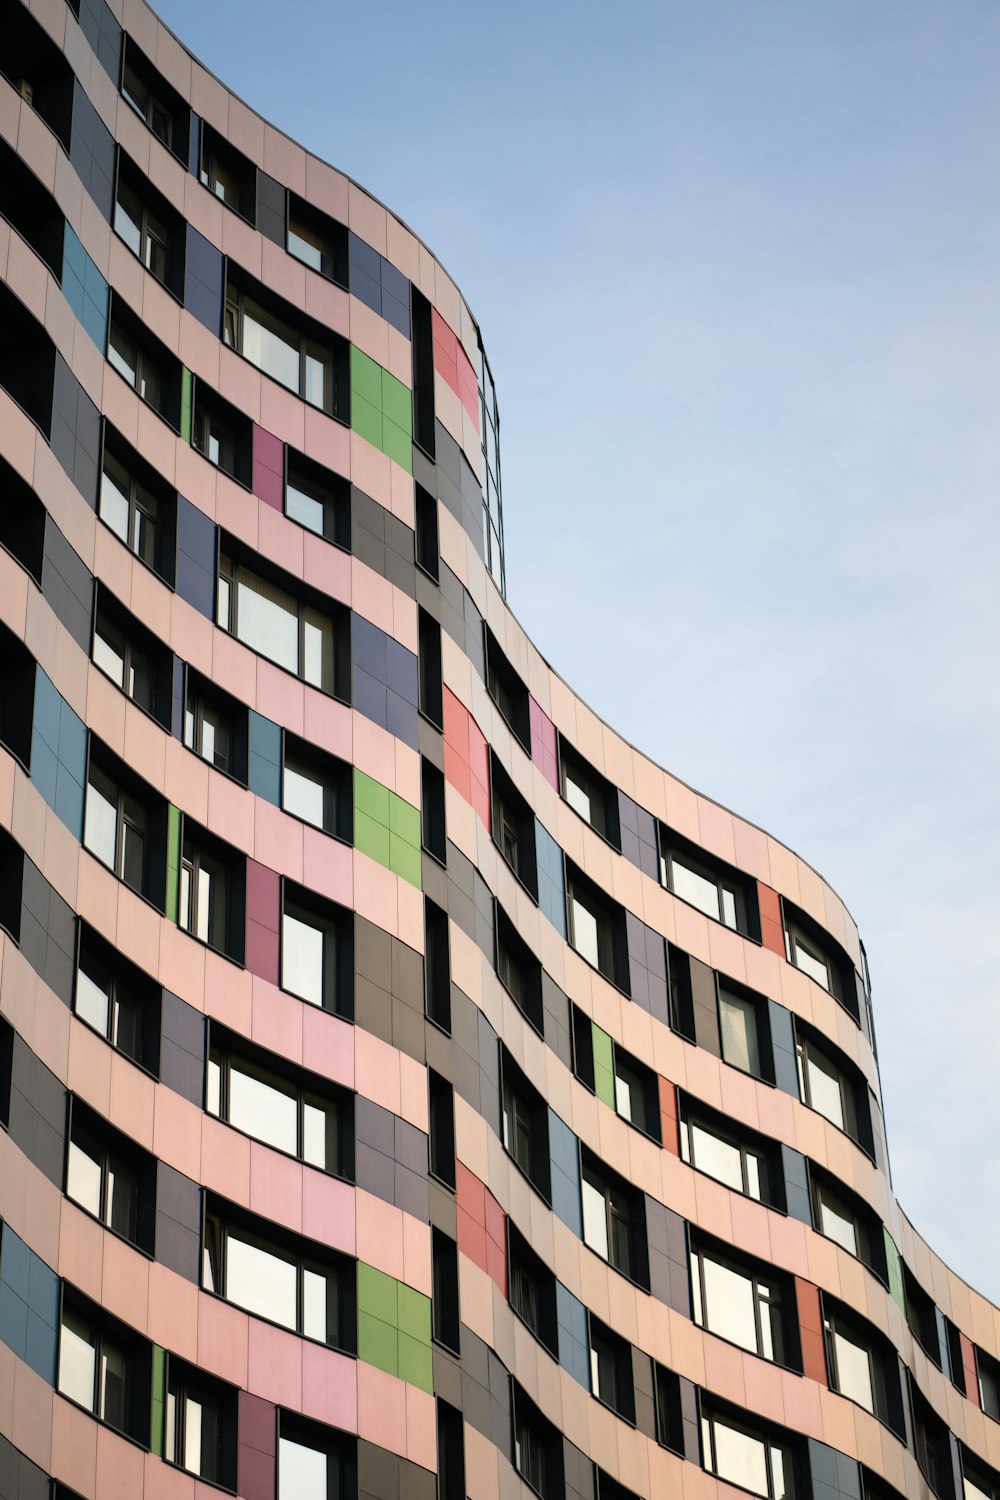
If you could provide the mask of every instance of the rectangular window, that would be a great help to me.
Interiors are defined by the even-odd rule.
[[[586,1244],[623,1275],[641,1286],[648,1287],[649,1278],[644,1199],[641,1193],[609,1170],[584,1147],[582,1162],[583,1237]]]
[[[769,1500],[793,1500],[795,1493],[793,1455],[786,1441],[773,1438],[763,1429],[742,1419],[725,1415],[710,1407],[703,1406],[701,1422],[703,1463],[706,1470],[725,1482]]]
[[[493,839],[508,865],[532,898],[537,901],[538,885],[534,814],[527,800],[518,789],[491,749],[490,753],[491,809],[491,830]]]
[[[282,782],[282,806],[285,811],[334,837],[350,842],[353,835],[353,800],[352,769],[348,764],[304,741],[298,740],[286,732],[284,736],[284,748]]]
[[[266,579],[223,552],[219,565],[217,623],[249,648],[327,694],[343,696],[345,684],[337,656],[343,607],[328,601],[324,610]]]
[[[61,1394],[145,1447],[149,1437],[149,1413],[150,1363],[149,1346],[125,1327],[67,1287],[64,1293],[60,1333],[57,1388]]]
[[[246,898],[246,858],[241,852],[224,843],[185,817],[183,832],[178,911],[178,921],[181,928],[239,964],[244,961]]]
[[[516,1313],[554,1358],[558,1357],[557,1309],[555,1276],[508,1217],[508,1280],[510,1304]]]
[[[684,1417],[679,1376],[657,1362],[654,1366],[654,1379],[656,1410],[656,1438],[661,1445],[683,1456],[684,1452]]]
[[[561,737],[559,742],[561,791],[564,799],[592,828],[616,848],[621,848],[621,839],[617,791]]]
[[[173,497],[155,493],[137,474],[118,453],[125,450],[116,446],[115,451],[106,440],[98,502],[98,515],[129,549],[143,562],[170,582],[173,572],[169,555],[173,545],[174,515]]]
[[[456,1184],[456,1170],[454,1116],[454,1098],[452,1084],[432,1068],[428,1068],[429,1104],[429,1148],[431,1173],[453,1191]]]
[[[721,1056],[726,1063],[755,1077],[773,1081],[773,1072],[766,1002],[736,988],[731,982],[720,979],[718,987],[718,1001]]]
[[[828,1051],[797,1023],[797,1053],[800,1093],[803,1103],[823,1116],[835,1126],[849,1135],[871,1155],[871,1144],[861,1132],[858,1110],[858,1090],[846,1067],[835,1061]]]
[[[425,896],[424,900],[425,912],[425,1007],[428,1018],[449,1035],[451,1034],[451,1010],[449,932],[447,913]]]
[[[443,689],[441,643],[441,626],[427,611],[420,608],[418,612],[418,666],[419,710],[437,728],[443,728]]]
[[[625,993],[629,994],[629,975],[624,910],[602,893],[599,888],[567,860],[567,890],[570,942],[580,956],[597,969],[614,985]]]
[[[170,651],[110,594],[105,585],[98,584],[91,650],[92,660],[137,706],[157,720],[162,727],[169,728],[171,716],[172,674],[173,659]]]
[[[202,1287],[251,1313],[312,1339],[352,1353],[354,1347],[356,1305],[354,1263],[326,1248],[292,1235],[279,1235],[274,1226],[231,1211],[217,1200],[211,1200],[206,1219]]]
[[[433,1338],[457,1355],[460,1348],[460,1321],[458,1295],[458,1252],[456,1242],[435,1226],[432,1230],[432,1253],[433,1289],[432,1306],[434,1323]]]
[[[504,1148],[546,1202],[551,1202],[550,1166],[547,1109],[544,1099],[537,1089],[532,1085],[505,1048],[501,1046],[502,1114],[502,1136]]]
[[[776,1202],[771,1180],[778,1174],[772,1172],[763,1146],[723,1119],[685,1102],[682,1108],[680,1127],[681,1157],[697,1170],[709,1175],[733,1190],[756,1200],[782,1207],[784,1203]]]
[[[613,1042],[616,1112],[637,1129],[660,1143],[662,1135],[658,1080],[656,1074]]]
[[[977,1345],[975,1353],[982,1410],[996,1422],[1000,1422],[1000,1365],[981,1349]]]
[[[175,212],[128,157],[119,151],[118,174],[113,226],[117,234],[155,278],[175,296],[183,297],[183,224],[179,222]]]
[[[421,757],[421,827],[423,839],[423,849],[444,865],[447,859],[447,841],[445,811],[445,779],[443,771],[425,757]]]
[[[631,1345],[591,1315],[589,1319],[591,1387],[593,1395],[629,1423],[635,1422],[635,1407],[631,1357]]]
[[[334,544],[347,550],[351,548],[351,494],[349,481],[324,468],[300,453],[288,448],[285,490],[285,512],[288,517]]]
[[[528,689],[500,648],[492,632],[485,626],[486,646],[487,688],[503,718],[529,756],[531,752],[530,723],[530,702]]]
[[[438,583],[440,570],[437,500],[418,483],[415,487],[415,555],[418,566]]]
[[[912,1375],[908,1373],[915,1450],[918,1466],[932,1491],[943,1500],[949,1500],[954,1493],[950,1434],[946,1425],[926,1400],[917,1387]]]
[[[185,671],[184,744],[208,763],[246,786],[248,772],[248,713],[246,707],[188,666]]]
[[[353,1017],[353,972],[354,966],[353,917],[350,912],[286,881],[284,885],[281,944],[281,988],[309,1003],[349,1019]]]
[[[519,1475],[545,1500],[560,1500],[564,1492],[564,1475],[562,1445],[562,1435],[543,1415],[517,1384],[512,1382],[513,1394],[514,1465]]]
[[[5,1129],[9,1129],[11,1088],[12,1080],[14,1031],[9,1022],[0,1016],[0,1124]]]
[[[270,378],[329,415],[346,422],[349,418],[346,389],[349,346],[345,339],[269,292],[265,286],[242,276],[238,284],[231,278],[227,286],[224,326],[224,341]]]
[[[312,205],[294,194],[289,194],[288,203],[287,246],[288,253],[316,272],[346,288],[348,284],[348,232],[346,227],[338,221],[320,212]]]
[[[438,1396],[436,1400],[437,1420],[438,1500],[466,1500],[466,1485],[464,1443],[464,1421],[462,1412]]]
[[[782,898],[782,908],[784,919],[786,956],[789,962],[828,992],[844,1006],[857,1024],[861,1025],[861,1006],[858,993],[859,983],[853,963],[834,938],[806,913]]]
[[[164,1457],[168,1462],[223,1488],[235,1491],[237,1467],[237,1391],[169,1354],[165,1408]]]
[[[721,1256],[718,1252],[699,1248],[691,1250],[691,1272],[695,1322],[709,1331],[763,1358],[783,1365],[788,1363],[784,1324],[782,1287],[776,1279]]]
[[[497,903],[495,907],[496,963],[498,977],[532,1027],[541,1035],[544,1029],[541,963],[525,942],[504,910]]]
[[[933,1300],[916,1279],[904,1261],[903,1272],[907,1321],[911,1331],[923,1350],[937,1367],[941,1369],[941,1357],[936,1306]]]
[[[218,133],[203,121],[202,130],[200,180],[220,201],[253,224],[256,213],[256,170],[252,163]]]
[[[277,1470],[277,1500],[353,1500],[357,1492],[357,1439],[350,1435],[282,1411],[279,1415]]]
[[[760,942],[760,920],[755,881],[661,825],[660,830],[661,855],[660,860],[661,882],[677,897],[716,921]]]
[[[155,981],[131,964],[86,924],[81,923],[74,998],[75,1013],[117,1049],[154,1075],[158,1073],[161,989]]]
[[[181,365],[176,356],[150,332],[148,326],[125,304],[117,293],[113,293],[108,331],[107,360],[133,389],[141,400],[155,410],[174,431],[180,430],[181,380]]]
[[[819,1232],[868,1265],[885,1281],[886,1273],[883,1253],[876,1256],[873,1252],[874,1245],[883,1243],[880,1226],[872,1223],[872,1216],[860,1200],[810,1164],[815,1229]]]
[[[180,95],[162,76],[135,44],[131,36],[125,34],[121,90],[123,96],[161,142],[187,166],[190,122],[190,109]]]
[[[153,1247],[153,1209],[155,1194],[155,1161],[77,1099],[73,1097],[66,1161],[65,1194],[118,1235],[151,1255]]]
[[[194,379],[191,443],[209,462],[247,490],[252,488],[253,445],[253,422],[198,378]]]
[[[212,1023],[206,1087],[206,1111],[244,1133],[325,1172],[352,1180],[353,1176],[354,1141],[354,1096],[323,1079],[294,1068]]]
[[[136,796],[113,778],[92,754],[88,777],[84,824],[84,845],[97,858],[111,869],[115,875],[139,894],[146,894],[148,870],[149,820],[146,807]]]

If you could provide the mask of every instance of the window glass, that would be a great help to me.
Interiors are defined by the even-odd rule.
[[[288,252],[316,271],[323,273],[324,241],[318,233],[299,221],[289,221],[287,236],[287,246]]]
[[[854,1216],[837,1200],[833,1197],[824,1186],[818,1189],[819,1228],[824,1235],[833,1240],[853,1255],[858,1255],[857,1227]]]
[[[326,408],[331,404],[332,384],[332,363],[329,355],[317,346],[307,343],[305,351],[305,377],[303,395],[307,402],[321,408]]]
[[[300,374],[299,340],[284,325],[249,299],[244,300],[241,353],[268,375],[295,392],[299,392]]]
[[[328,1455],[323,1451],[280,1436],[279,1441],[278,1466],[278,1500],[328,1500]]]
[[[93,1331],[77,1313],[67,1308],[63,1314],[60,1343],[58,1387],[61,1393],[92,1411],[94,1404],[96,1361],[96,1337]]]
[[[123,542],[128,543],[130,478],[123,466],[110,454],[105,454],[99,504],[99,515],[119,537]]]
[[[123,1163],[111,1157],[108,1161],[107,1172],[107,1198],[105,1210],[105,1222],[118,1233],[130,1239],[134,1238],[134,1229],[138,1188],[134,1172]]]
[[[336,1166],[336,1151],[334,1137],[336,1126],[336,1115],[324,1105],[306,1100],[303,1112],[303,1160],[323,1170],[334,1170]]]
[[[295,1264],[245,1241],[230,1232],[227,1237],[226,1260],[226,1296],[228,1300],[277,1323],[294,1330],[297,1322],[297,1272]]]
[[[229,1087],[229,1124],[294,1156],[297,1152],[298,1114],[296,1091],[290,1087],[283,1087],[275,1079],[267,1078],[249,1064],[234,1058],[230,1066]]]
[[[707,1257],[701,1256],[704,1285],[704,1326],[723,1337],[753,1352],[757,1352],[757,1336],[752,1282],[748,1277]]]
[[[282,988],[317,1006],[323,1005],[324,933],[323,929],[287,912],[283,913],[282,942]]]
[[[327,1338],[327,1300],[328,1288],[326,1275],[305,1268],[303,1275],[303,1322],[302,1331],[305,1336],[325,1342]]]
[[[96,623],[93,650],[93,660],[118,686],[124,689],[125,683],[125,646],[119,632],[112,627],[99,615]]]
[[[694,1166],[738,1192],[743,1192],[743,1178],[740,1152],[738,1148],[697,1123],[691,1123],[690,1130],[692,1161]]]
[[[609,1256],[606,1203],[604,1192],[598,1189],[584,1177],[582,1184],[582,1193],[584,1240],[596,1253],[606,1260]]]
[[[567,766],[565,773],[565,798],[569,805],[587,821],[592,822],[591,798],[589,791],[582,782],[582,778],[575,780],[575,773]]]
[[[324,827],[324,783],[286,759],[283,774],[282,792],[284,809],[319,828]]]
[[[124,1352],[103,1338],[101,1344],[98,1403],[98,1415],[110,1424],[121,1430],[125,1425],[126,1362]]]
[[[689,866],[679,860],[676,854],[671,854],[671,860],[674,894],[718,921],[720,914],[718,886],[716,880],[710,880]]]
[[[757,1030],[757,1014],[755,1004],[744,998],[720,989],[719,1003],[722,1055],[726,1062],[758,1077],[761,1071]]]
[[[138,352],[135,345],[117,325],[112,325],[109,335],[107,358],[114,368],[135,388],[136,384],[138,365]]]
[[[103,1035],[107,1036],[110,1004],[110,979],[106,972],[99,976],[96,968],[92,975],[85,966],[89,963],[86,957],[82,955],[77,975],[75,1010],[77,1015],[87,1022]]]
[[[715,1445],[715,1472],[721,1478],[737,1486],[762,1496],[768,1495],[766,1446],[763,1441],[714,1417],[712,1422]]]
[[[829,989],[829,973],[825,959],[819,954],[818,950],[807,944],[797,932],[794,938],[795,958],[796,966],[819,984],[825,989]]]
[[[963,1483],[966,1500],[996,1500],[991,1492],[977,1484],[970,1476],[967,1470],[963,1470]]]
[[[324,534],[324,507],[322,502],[295,485],[289,480],[286,485],[286,514],[295,521],[320,535]]]
[[[842,1130],[845,1125],[840,1076],[835,1066],[811,1047],[805,1047],[801,1055],[806,1075],[808,1104]]]
[[[66,1191],[68,1196],[96,1216],[100,1216],[102,1173],[100,1155],[96,1148],[85,1144],[83,1140],[71,1139],[68,1150]]]
[[[307,606],[303,611],[303,666],[302,675],[305,681],[326,691],[332,691],[333,632],[331,620],[312,607]]]
[[[240,566],[237,571],[238,590],[236,635],[249,647],[293,672],[298,672],[299,643],[298,607],[293,597]]]
[[[855,1401],[870,1412],[874,1413],[874,1402],[870,1359],[867,1349],[849,1339],[839,1329],[832,1332],[837,1372],[837,1385],[841,1394]]]
[[[85,811],[84,844],[94,855],[111,868],[115,869],[117,809],[117,796],[114,786],[97,767],[91,767]]]
[[[574,893],[572,900],[573,928],[574,948],[595,967],[599,967],[599,945],[598,922],[596,917]]]

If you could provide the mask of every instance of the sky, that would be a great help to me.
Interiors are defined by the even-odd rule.
[[[479,321],[499,394],[508,601],[537,647],[593,709],[657,762],[794,848],[831,882],[859,924],[869,957],[894,1189],[917,1228],[957,1273],[1000,1301],[1000,565],[1000,7],[990,0],[571,0],[333,6],[314,0],[158,0],[159,12],[199,57],[254,108],[389,204],[444,262]]]

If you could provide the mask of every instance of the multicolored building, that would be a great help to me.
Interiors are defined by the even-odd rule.
[[[740,1490],[768,1500],[999,1500],[1000,1313],[947,1269],[904,1217],[890,1187],[865,951],[841,898],[784,845],[664,772],[597,718],[541,657],[505,604],[497,402],[478,324],[442,264],[390,210],[259,117],[200,65],[141,0],[1,0],[0,21],[0,1497],[4,1500],[201,1500],[222,1490],[252,1500],[505,1500],[534,1491],[546,1500],[714,1500]]]

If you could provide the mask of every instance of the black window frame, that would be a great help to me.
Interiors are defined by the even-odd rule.
[[[500,982],[533,1030],[544,1037],[544,1015],[542,965],[519,932],[517,927],[497,900],[494,904],[494,967]]]
[[[703,1393],[700,1405],[700,1433],[703,1469],[723,1483],[739,1489],[732,1480],[720,1475],[713,1455],[716,1444],[714,1422],[721,1422],[735,1431],[760,1443],[764,1449],[767,1484],[767,1491],[760,1500],[793,1500],[809,1492],[808,1483],[804,1480],[800,1441],[796,1436]],[[773,1448],[781,1451],[784,1486],[783,1494],[776,1494]],[[745,1493],[758,1494],[754,1489]]]
[[[347,479],[326,468],[310,457],[286,444],[284,448],[285,462],[283,493],[283,514],[295,524],[344,551],[350,552],[352,548],[351,486]],[[320,531],[292,513],[289,507],[289,490],[294,490],[321,507],[323,514],[323,524]]]
[[[163,1459],[167,1464],[234,1494],[237,1489],[238,1447],[238,1389],[172,1353],[167,1350],[164,1383],[164,1414]],[[185,1445],[188,1399],[196,1398],[203,1411],[211,1405],[215,1409],[217,1429],[212,1472],[205,1472],[205,1465],[196,1470],[188,1468],[182,1457]],[[173,1454],[168,1451],[170,1446],[171,1400],[174,1404]]]
[[[681,1159],[693,1170],[734,1191],[732,1185],[697,1164],[691,1130],[694,1125],[739,1152],[743,1185],[740,1195],[783,1213],[787,1212],[779,1145],[706,1105],[693,1096],[683,1093],[679,1097],[678,1124]],[[758,1159],[757,1174],[762,1190],[759,1196],[749,1190],[750,1176],[747,1160],[748,1153]],[[761,1168],[765,1180],[761,1184]]]
[[[534,810],[501,764],[494,750],[489,749],[490,830],[492,839],[507,866],[518,882],[536,904],[538,900],[538,874]]]
[[[193,375],[191,417],[191,446],[211,465],[245,490],[251,491],[253,480],[253,420],[198,377]],[[218,444],[218,458],[212,456],[212,441]]]
[[[823,1293],[822,1298],[823,1330],[829,1388],[846,1400],[868,1412],[905,1443],[906,1431],[902,1389],[899,1376],[899,1360],[895,1348],[877,1329],[850,1307]],[[871,1410],[842,1389],[836,1340],[838,1336],[867,1353],[872,1399]]]
[[[244,787],[248,786],[249,766],[249,711],[246,705],[190,665],[185,663],[181,738],[185,748],[208,766]],[[204,753],[204,736],[206,713],[213,712],[226,729],[230,747],[227,754],[222,758],[216,749],[211,758]]]
[[[547,1107],[544,1097],[530,1081],[504,1045],[500,1044],[501,1140],[505,1153],[547,1205],[551,1205],[551,1178]]]
[[[508,659],[488,625],[484,624],[486,679],[487,691],[504,721],[527,754],[531,758],[530,697],[528,688]]]
[[[262,375],[312,408],[345,425],[350,422],[349,371],[349,345],[342,335],[311,317],[229,262],[223,313],[222,342]],[[280,330],[278,335],[289,348],[298,346],[298,383],[293,387],[282,380],[263,364],[259,364],[245,352],[248,303]],[[311,356],[327,369],[322,402],[310,400],[308,393],[308,363]],[[252,319],[260,326],[264,326],[260,319]]]
[[[162,913],[166,906],[167,803],[161,795],[156,793],[90,731],[88,735],[83,847],[123,884]],[[85,842],[87,810],[95,773],[104,779],[115,795],[114,804],[116,822],[114,863],[110,865]],[[133,827],[142,837],[142,870],[140,886],[135,886],[125,877],[125,831]],[[97,793],[111,806],[107,793],[97,786]],[[143,815],[141,822],[134,817],[134,809],[140,809]],[[127,801],[133,804],[133,809],[126,806]]]
[[[190,120],[190,106],[157,70],[128,33],[123,33],[122,61],[119,89],[123,98],[150,130],[187,169],[189,154]],[[146,109],[130,90],[126,76],[131,70],[138,84],[150,95]],[[160,126],[164,116],[169,123],[167,129],[158,129],[154,121],[156,113],[155,105],[161,113]]]
[[[450,961],[450,934],[448,913],[424,894],[425,938],[424,969],[425,985],[425,1016],[439,1029],[450,1036],[452,1028]]]
[[[617,789],[581,755],[563,735],[558,735],[558,757],[559,791],[562,799],[601,839],[620,852],[622,845]],[[592,814],[588,818],[567,794],[567,785],[570,781],[589,797],[591,804],[601,807],[601,818],[596,822]]]
[[[632,1345],[588,1310],[588,1334],[590,1365],[591,1395],[631,1426],[635,1426],[635,1395],[632,1362]]]
[[[246,920],[247,856],[240,850],[221,839],[211,831],[184,814],[181,821],[177,908],[177,926],[193,939],[240,966],[245,963]],[[211,900],[216,903],[214,911],[210,908],[208,933],[203,935],[196,929],[201,881],[206,874],[211,878]],[[187,899],[185,903],[185,878],[188,886]],[[222,910],[218,910],[220,886]]]
[[[177,494],[105,417],[102,423],[101,459],[96,507],[98,518],[144,566],[148,568],[170,588],[174,587],[176,567],[176,526]],[[123,539],[104,514],[103,501],[104,481],[109,460],[121,470],[128,482],[128,508],[127,537]],[[150,521],[150,501],[155,509],[153,553],[152,560],[132,544],[136,514],[142,514]]]
[[[125,1324],[64,1281],[61,1285],[55,1391],[79,1409],[86,1411],[99,1423],[131,1439],[144,1448],[149,1448],[151,1407],[150,1403],[152,1350],[150,1343]],[[91,1405],[86,1405],[62,1389],[59,1381],[67,1312],[88,1327],[94,1338],[94,1378]],[[121,1352],[123,1368],[122,1386],[123,1426],[100,1412],[102,1355],[107,1345]]]
[[[519,1229],[509,1213],[506,1217],[507,1230],[508,1302],[515,1315],[554,1359],[558,1361],[558,1307],[555,1275]]]
[[[77,919],[72,1004],[74,1015],[122,1055],[153,1078],[159,1077],[159,1063],[162,989],[158,982],[121,954],[101,934],[82,919]],[[98,1029],[79,1009],[79,977],[81,970],[97,986],[97,979],[86,971],[85,964],[105,970],[107,980],[108,1018],[106,1030]],[[130,1018],[135,1047],[126,1046],[118,1039],[122,1032],[121,1021],[123,1011]]]
[[[516,1381],[511,1380],[512,1455],[514,1468],[527,1485],[545,1500],[561,1500],[564,1490],[564,1465],[561,1433],[544,1415]]]
[[[252,226],[256,228],[257,186],[257,169],[253,162],[203,119],[200,128],[201,133],[197,177],[200,183],[220,202]],[[224,191],[219,193],[220,168],[235,179],[236,201],[231,201]]]
[[[104,582],[97,579],[91,629],[90,659],[101,673],[132,703],[169,733],[172,720],[173,656],[168,646],[157,637],[112,594]],[[99,640],[109,654],[122,662],[121,681],[97,658]],[[148,702],[128,689],[139,681],[147,681],[149,690]]]
[[[674,897],[711,920],[756,943],[761,944],[761,927],[757,884],[754,879],[659,821],[657,827],[660,882]],[[716,886],[718,898],[718,915],[714,916],[676,891],[673,867],[675,859],[693,874]],[[730,924],[725,917],[725,894],[732,896],[735,919]]]
[[[107,323],[106,362],[135,394],[138,400],[159,416],[173,432],[180,433],[182,394],[182,366],[175,353],[166,346],[132,310],[117,291],[112,290]],[[112,347],[128,370],[132,367],[115,340],[116,334],[120,341],[127,341],[135,353],[135,374],[131,376],[111,356]],[[159,400],[154,400],[142,390],[143,382],[154,377],[159,389]]]
[[[458,1247],[456,1241],[437,1226],[432,1226],[432,1341],[456,1355],[460,1355],[460,1330],[461,1326],[459,1302]]]
[[[349,271],[348,228],[338,220],[322,212],[305,199],[289,190],[286,196],[286,224],[285,247],[287,253],[302,264],[345,290],[349,290]],[[295,218],[319,238],[327,237],[328,247],[320,250],[321,266],[317,268],[291,248],[289,241]]]
[[[566,882],[566,909],[568,941],[581,960],[602,974],[605,979],[623,994],[630,997],[630,979],[625,910],[568,858],[565,862]],[[578,902],[596,923],[598,950],[596,963],[578,946],[575,907]]]
[[[283,876],[281,884],[280,906],[281,922],[279,961],[279,985],[282,990],[324,1011],[349,1021],[354,1019],[354,912]],[[284,920],[286,915],[314,927],[324,934],[322,997],[320,1004],[285,986],[284,961]]]
[[[454,1091],[452,1083],[432,1067],[428,1066],[429,1166],[430,1175],[454,1192],[456,1188],[457,1176],[454,1112]]]
[[[280,1447],[282,1439],[325,1453],[328,1459],[327,1492],[326,1500],[353,1500],[357,1493],[358,1455],[358,1438],[353,1434],[279,1408],[277,1415],[277,1441],[274,1464],[275,1480],[275,1500],[312,1500],[312,1497],[282,1495],[280,1467]]]
[[[794,1280],[787,1273],[729,1246],[699,1234],[691,1236],[689,1254],[692,1301],[692,1321],[706,1332],[775,1366],[802,1374],[803,1368]],[[754,1314],[756,1347],[751,1349],[731,1338],[725,1330],[709,1325],[705,1291],[704,1263],[707,1259],[724,1270],[749,1282]],[[764,1309],[772,1310],[767,1322],[772,1352],[768,1355]]]
[[[650,1287],[648,1236],[644,1196],[639,1189],[604,1164],[597,1155],[581,1143],[581,1194],[584,1200],[582,1241],[601,1259],[605,1259],[599,1248],[586,1238],[586,1214],[584,1185],[604,1200],[605,1235],[608,1249],[606,1263],[632,1283],[647,1291]],[[623,1238],[627,1249],[627,1262],[620,1254]]]
[[[353,844],[353,770],[350,764],[306,739],[285,730],[282,734],[281,807],[287,815],[343,843]],[[289,770],[323,789],[323,821],[319,824],[288,807],[285,801],[286,784],[285,777]]]
[[[100,1115],[82,1099],[70,1092],[68,1096],[66,1145],[63,1185],[64,1197],[104,1228],[149,1258],[154,1256],[157,1160]],[[99,1168],[100,1175],[99,1204],[96,1212],[70,1192],[71,1150],[74,1146]],[[131,1200],[128,1207],[128,1224],[115,1223],[110,1199],[123,1170],[131,1180]]]

